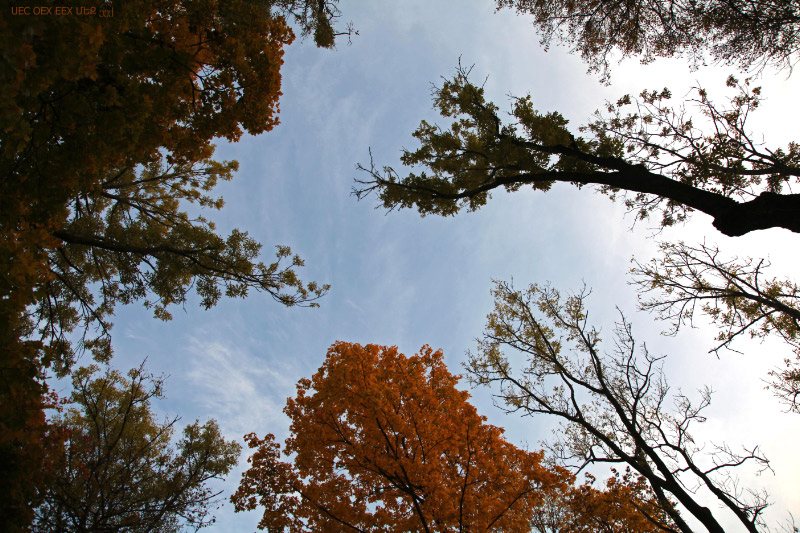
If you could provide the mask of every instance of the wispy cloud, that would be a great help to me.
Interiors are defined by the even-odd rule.
[[[216,419],[225,433],[238,437],[252,431],[262,433],[285,429],[286,425],[281,411],[286,397],[292,394],[294,382],[291,377],[295,372],[287,372],[285,367],[290,364],[284,360],[279,362],[261,354],[256,355],[244,347],[236,345],[235,339],[210,341],[192,336],[187,348],[191,353],[191,365],[187,375],[190,386],[195,389],[196,407],[208,416]]]

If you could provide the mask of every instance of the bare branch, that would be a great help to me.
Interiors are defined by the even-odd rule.
[[[467,369],[473,383],[499,386],[496,397],[504,410],[528,415],[545,414],[558,416],[564,424],[551,448],[563,462],[579,467],[593,463],[624,463],[645,478],[656,494],[663,493],[666,502],[675,501],[710,531],[724,531],[713,512],[701,504],[694,493],[700,487],[714,495],[719,503],[731,511],[748,530],[754,533],[767,502],[763,492],[743,493],[733,481],[732,470],[746,463],[755,463],[764,469],[770,465],[756,447],[737,454],[723,444],[706,453],[692,436],[692,427],[705,421],[704,411],[711,402],[711,389],[702,390],[698,402],[680,393],[672,394],[662,369],[663,357],[651,356],[645,345],[636,343],[630,324],[622,314],[613,332],[613,349],[602,353],[599,331],[590,325],[584,304],[588,291],[584,289],[563,299],[553,288],[534,285],[525,290],[517,290],[509,283],[497,282],[494,289],[495,309],[489,316],[484,336],[478,340],[478,354],[471,354]],[[515,370],[504,353],[507,348],[527,358],[524,366]],[[681,531],[690,531],[674,508],[669,514]]]

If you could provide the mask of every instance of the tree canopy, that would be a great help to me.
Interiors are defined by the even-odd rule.
[[[282,18],[271,16],[268,4],[242,1],[222,4],[213,1],[190,3],[172,0],[153,3],[129,2],[118,8],[108,22],[86,21],[76,17],[10,17],[4,34],[11,56],[4,64],[3,145],[0,154],[0,174],[8,194],[3,199],[4,221],[12,221],[11,215],[24,215],[23,220],[41,224],[64,217],[68,200],[78,192],[93,191],[97,180],[130,166],[146,164],[166,153],[169,163],[182,164],[201,161],[210,155],[211,139],[218,136],[234,141],[245,131],[257,134],[276,126],[283,47],[295,38]]]
[[[158,422],[151,406],[152,400],[163,396],[163,381],[147,373],[142,367],[131,370],[126,378],[116,371],[110,370],[97,377],[98,367],[87,367],[73,373],[74,390],[70,398],[72,405],[52,422],[54,427],[66,435],[65,452],[55,463],[55,483],[44,493],[43,502],[35,510],[34,531],[48,532],[95,531],[165,532],[181,531],[185,525],[197,529],[213,522],[212,508],[219,493],[208,487],[208,481],[225,476],[237,462],[241,445],[223,438],[215,421],[188,424],[177,443],[171,441],[177,419]]]
[[[568,45],[590,65],[590,70],[601,72],[607,79],[611,58],[616,52],[620,59],[633,56],[647,63],[658,57],[687,56],[692,65],[704,64],[707,59],[727,64],[736,64],[744,69],[761,68],[771,65],[791,68],[798,59],[796,55],[800,47],[800,8],[796,2],[776,0],[674,0],[667,2],[656,0],[617,0],[607,1],[585,0],[496,0],[497,9],[514,8],[518,13],[532,15],[543,45],[549,46],[553,38]]]
[[[595,186],[612,197],[624,195],[626,205],[641,217],[660,210],[664,226],[683,220],[692,209],[712,216],[714,226],[725,235],[738,236],[760,229],[779,227],[800,233],[800,194],[791,193],[791,186],[800,183],[800,145],[791,142],[786,149],[767,148],[756,142],[746,127],[746,118],[760,104],[760,90],[729,77],[727,84],[738,92],[724,109],[712,103],[703,89],[696,89],[696,98],[690,101],[699,112],[696,118],[670,104],[670,91],[643,91],[638,100],[627,95],[612,103],[590,123],[579,130],[587,136],[577,136],[567,128],[568,121],[558,112],[542,113],[536,110],[531,96],[511,98],[510,123],[501,120],[498,106],[485,100],[483,88],[470,82],[470,69],[459,67],[455,76],[433,90],[434,104],[443,118],[453,119],[447,129],[423,120],[413,136],[420,141],[419,149],[403,151],[402,162],[409,167],[420,166],[428,170],[401,176],[391,167],[359,166],[369,177],[357,180],[355,194],[360,198],[376,191],[384,208],[415,208],[422,214],[454,215],[462,209],[475,210],[486,204],[495,189],[512,192],[528,186],[545,192],[557,182]]]
[[[8,532],[25,532],[33,517],[32,506],[36,506],[42,499],[42,492],[54,482],[53,463],[62,454],[63,437],[48,422],[45,411],[57,407],[57,399],[41,379],[41,369],[36,363],[35,347],[20,343],[17,338],[0,338],[0,352],[4,366],[0,370],[0,480],[0,522]]]
[[[469,81],[470,70],[459,66],[456,75],[434,90],[434,104],[443,117],[454,119],[446,129],[423,120],[414,135],[422,145],[416,150],[403,150],[402,162],[409,167],[422,166],[430,171],[401,176],[390,167],[360,166],[370,177],[357,182],[354,192],[360,198],[376,190],[385,208],[416,207],[421,214],[453,215],[463,207],[473,210],[485,204],[494,188],[514,191],[528,185],[546,191],[556,182],[596,186],[613,197],[624,193],[626,204],[642,217],[659,208],[664,226],[685,218],[687,211],[696,210],[712,216],[715,227],[725,235],[738,236],[759,229],[781,227],[800,233],[800,197],[790,189],[800,178],[798,143],[791,142],[786,149],[765,147],[746,129],[746,119],[761,99],[760,89],[729,77],[728,85],[739,89],[727,108],[715,105],[700,87],[690,101],[700,116],[691,117],[682,104],[671,106],[669,89],[643,90],[638,100],[626,94],[579,131],[591,135],[586,138],[567,128],[567,122],[559,112],[540,113],[529,96],[511,98],[510,122],[501,121],[498,106],[484,99],[483,88]],[[498,9],[513,7],[520,13],[532,13],[545,45],[555,36],[570,43],[592,67],[607,74],[609,55],[616,50],[624,57],[639,56],[645,63],[656,57],[687,53],[696,59],[710,53],[716,60],[739,63],[743,68],[771,64],[791,67],[800,46],[800,12],[795,2],[722,0],[664,2],[644,0],[598,2],[588,1],[497,0]]]
[[[168,306],[184,303],[190,290],[196,290],[204,307],[213,306],[221,296],[241,297],[254,290],[267,292],[284,305],[310,305],[327,291],[327,286],[299,281],[296,270],[303,262],[285,246],[279,246],[274,261],[259,260],[261,245],[242,230],[219,236],[212,222],[196,214],[199,207],[218,209],[223,203],[210,192],[218,181],[230,179],[237,164],[212,160],[214,138],[236,141],[243,133],[258,134],[277,126],[284,47],[295,39],[285,17],[289,17],[320,46],[332,48],[336,35],[337,1],[133,1],[114,4],[113,16],[4,16],[0,44],[5,52],[0,68],[0,182],[3,192],[0,198],[0,426],[4,431],[0,444],[1,471],[20,474],[8,482],[1,512],[14,514],[24,526],[39,483],[35,475],[25,475],[21,465],[43,463],[44,448],[30,443],[34,433],[46,442],[44,368],[66,374],[80,351],[89,350],[98,360],[108,360],[112,353],[109,333],[114,305],[142,301],[161,319],[169,318]]]
[[[527,452],[505,441],[502,429],[487,424],[468,401],[468,394],[455,388],[458,378],[445,369],[442,353],[425,346],[416,356],[406,357],[395,348],[336,342],[329,350],[325,363],[312,378],[299,380],[296,397],[288,399],[285,411],[291,420],[291,435],[286,441],[281,461],[281,447],[270,434],[262,439],[252,433],[245,438],[254,452],[237,492],[231,497],[238,511],[265,508],[258,528],[274,531],[531,531],[598,531],[658,531],[639,509],[663,520],[664,516],[646,486],[630,475],[610,479],[606,491],[586,485],[573,489],[573,476],[566,470],[545,465],[542,453]]]
[[[490,529],[517,529],[528,520],[531,507],[543,500],[543,492],[560,482],[559,475],[544,468],[541,455],[517,449],[502,438],[502,429],[487,425],[467,401],[467,393],[454,388],[457,379],[448,372],[442,361],[442,354],[425,346],[417,356],[405,357],[394,348],[336,343],[330,348],[327,359],[317,374],[298,383],[297,397],[288,401],[285,411],[292,421],[291,434],[283,454],[296,456],[292,464],[279,461],[280,447],[270,435],[262,440],[251,434],[247,440],[257,450],[233,500],[238,510],[265,506],[264,516],[259,526],[268,530],[317,531],[325,530],[440,531],[445,528]]]
[[[108,317],[116,304],[144,299],[159,318],[168,318],[167,305],[185,301],[187,290],[193,285],[208,308],[223,294],[242,297],[250,289],[267,291],[287,306],[315,300],[327,288],[299,282],[293,269],[303,263],[285,247],[279,247],[276,262],[266,265],[256,260],[261,246],[238,229],[227,237],[216,235],[212,222],[186,214],[186,204],[194,202],[203,207],[220,208],[223,201],[208,194],[218,181],[230,179],[237,163],[211,161],[213,137],[237,140],[245,131],[256,135],[276,126],[284,47],[294,40],[293,32],[269,2],[184,2],[173,0],[156,3],[129,2],[118,8],[109,20],[86,21],[78,17],[11,17],[8,35],[15,42],[2,79],[6,95],[0,169],[4,187],[0,220],[3,238],[3,294],[12,316],[29,303],[37,304],[21,325],[24,336],[38,333],[49,349],[44,361],[67,369],[73,356],[66,334],[79,325],[97,330],[98,335],[84,334],[82,345],[103,360],[110,356]],[[301,15],[304,3],[281,4],[282,13]],[[331,15],[330,10],[318,13],[314,25]],[[96,297],[90,286],[101,285]]]

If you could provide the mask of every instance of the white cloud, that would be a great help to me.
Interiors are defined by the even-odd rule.
[[[217,340],[208,340],[193,336],[186,349],[188,357],[191,361],[187,376],[197,409],[203,412],[204,416],[216,419],[225,433],[239,439],[243,434],[251,432],[263,433],[284,431],[286,426],[282,412],[285,400],[294,390],[293,372],[287,372],[287,361],[262,355],[258,356],[237,345],[235,339]]]

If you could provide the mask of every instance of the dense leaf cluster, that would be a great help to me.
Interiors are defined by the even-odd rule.
[[[574,477],[565,469],[546,465],[541,454],[518,448],[504,439],[502,429],[487,424],[468,401],[468,394],[455,388],[459,378],[445,368],[442,354],[424,346],[417,355],[407,357],[394,348],[338,342],[330,347],[325,363],[311,379],[301,379],[297,386],[297,397],[288,399],[285,411],[293,424],[283,452],[272,434],[262,438],[252,433],[245,438],[254,451],[237,493],[232,498],[237,510],[265,508],[259,529],[298,532],[325,531],[399,532],[408,531],[578,531],[659,531],[655,523],[670,524],[643,480],[630,474],[610,478],[605,491],[586,484],[574,487]]]

